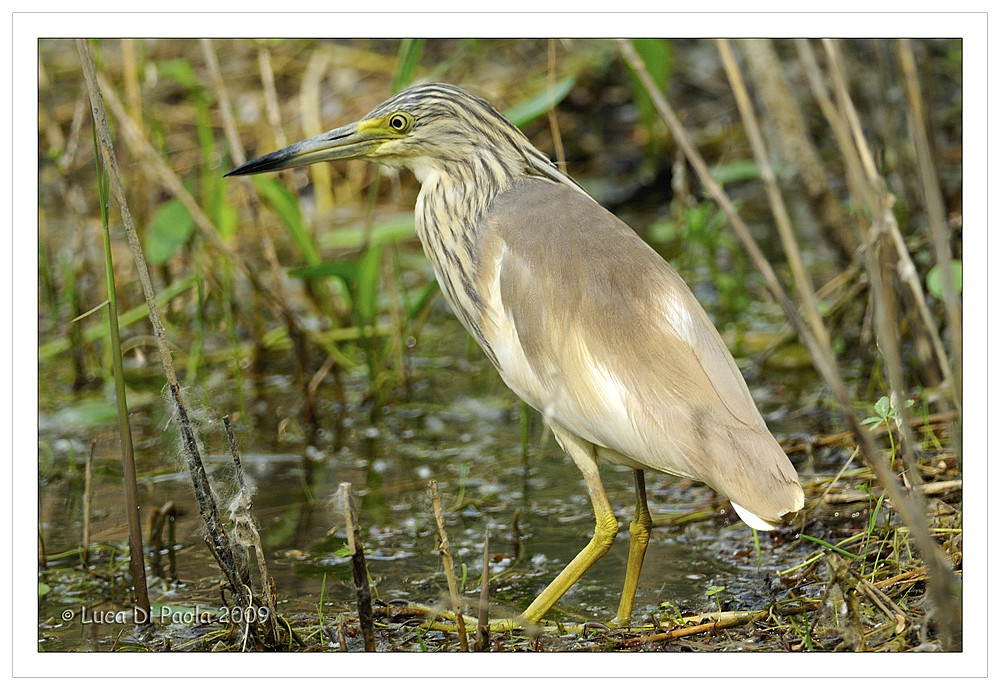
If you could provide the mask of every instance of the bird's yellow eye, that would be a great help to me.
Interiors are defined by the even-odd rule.
[[[412,123],[412,118],[407,114],[400,111],[389,116],[387,122],[390,128],[395,131],[401,133],[407,131],[410,127]]]

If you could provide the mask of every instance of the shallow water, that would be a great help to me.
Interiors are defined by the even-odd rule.
[[[521,449],[521,405],[478,351],[468,357],[467,337],[445,308],[438,308],[411,356],[412,383],[409,401],[388,403],[374,423],[364,402],[365,378],[360,371],[347,380],[349,409],[344,419],[343,447],[333,448],[334,433],[323,433],[314,447],[282,416],[294,411],[298,394],[288,377],[268,375],[247,384],[254,429],[236,424],[243,468],[255,488],[254,507],[282,615],[314,612],[321,597],[331,611],[353,610],[355,604],[349,557],[335,555],[346,535],[335,496],[341,481],[353,484],[366,555],[378,598],[435,605],[446,588],[427,482],[438,481],[456,566],[466,565],[466,595],[477,598],[485,532],[490,532],[491,577],[511,567],[515,553],[513,522],[517,510],[524,558],[491,588],[491,616],[506,616],[520,612],[591,537],[594,517],[580,474],[545,431],[537,413],[531,411],[527,457]],[[654,529],[636,603],[636,617],[644,617],[666,600],[682,610],[714,609],[717,603],[705,593],[713,585],[725,587],[724,596],[746,605],[767,595],[767,577],[756,572],[751,531],[733,518]],[[160,603],[217,605],[216,567],[201,538],[201,526],[187,471],[176,454],[175,427],[165,419],[163,399],[149,395],[134,415],[140,498],[145,531],[151,509],[172,500],[178,507],[175,583],[151,576],[151,599]],[[48,449],[51,471],[40,487],[39,509],[47,554],[69,551],[80,545],[82,463],[93,429],[72,426],[65,411],[40,417],[40,447]],[[616,612],[627,551],[627,526],[633,503],[631,470],[604,466],[603,480],[623,530],[613,548],[559,603],[553,614],[584,620],[608,621]],[[106,434],[98,444],[93,494],[92,542],[126,544],[120,469],[113,440]],[[59,621],[43,627],[44,649],[107,648],[115,627],[95,624],[60,620],[64,611],[80,604],[51,577],[52,590],[39,600],[40,621]],[[698,509],[714,497],[707,488],[648,473],[649,502],[655,518]],[[217,408],[200,411],[206,464],[218,495],[232,492],[233,476]],[[223,405],[232,392],[197,391],[198,395]],[[335,420],[337,415],[328,395],[320,407],[321,419]],[[52,567],[76,565],[80,557],[75,552],[48,564]],[[768,561],[781,555],[764,550],[762,573],[774,572]]]

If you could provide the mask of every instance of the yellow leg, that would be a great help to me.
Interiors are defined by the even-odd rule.
[[[634,473],[636,496],[635,516],[630,525],[629,531],[630,535],[629,552],[624,585],[617,615],[611,625],[627,627],[629,624],[642,565],[650,536],[652,521],[648,509],[645,490],[644,471],[636,469]]]
[[[593,446],[581,440],[574,435],[552,426],[555,436],[583,474],[596,516],[596,526],[594,536],[584,548],[536,598],[524,612],[523,618],[537,623],[541,618],[583,574],[586,570],[609,550],[618,532],[618,523],[612,511],[599,475]]]

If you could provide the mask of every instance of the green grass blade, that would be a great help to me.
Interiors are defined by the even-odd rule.
[[[551,108],[560,103],[568,94],[576,82],[577,77],[574,73],[565,77],[556,83],[551,93],[548,88],[543,89],[533,96],[511,108],[505,113],[509,120],[517,127],[522,127],[547,112]]]
[[[425,39],[410,39],[401,40],[398,56],[396,73],[393,78],[392,92],[396,93],[412,83],[416,70],[419,65],[422,56]]]
[[[851,559],[856,559],[859,557],[824,540],[801,533],[798,536],[806,540],[813,542]]]
[[[259,193],[277,214],[301,252],[307,263],[311,265],[320,263],[321,259],[314,239],[305,226],[296,198],[278,180],[267,177],[254,177],[251,178]]]

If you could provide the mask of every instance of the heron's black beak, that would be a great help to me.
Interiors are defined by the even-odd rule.
[[[256,174],[312,164],[317,162],[364,158],[371,154],[389,139],[381,128],[364,121],[359,121],[292,144],[286,147],[251,160],[226,173],[225,177]]]

